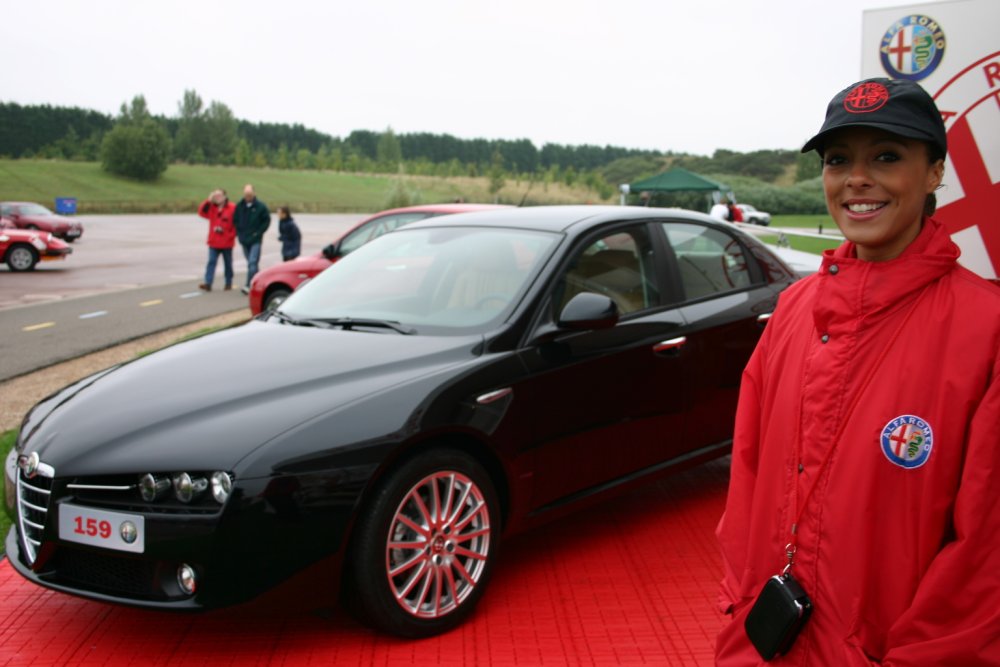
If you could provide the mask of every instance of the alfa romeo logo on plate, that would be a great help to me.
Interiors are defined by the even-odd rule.
[[[938,23],[926,15],[908,15],[893,23],[886,32],[881,41],[880,54],[882,66],[891,78],[898,78],[919,81],[930,75],[938,66],[943,58],[946,42],[943,31]]]

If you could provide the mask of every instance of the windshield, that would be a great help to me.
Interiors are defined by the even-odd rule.
[[[439,228],[405,229],[381,237],[361,247],[326,270],[295,292],[280,307],[281,313],[297,321],[354,319],[398,323],[424,334],[468,333],[472,330],[482,329],[504,316],[528,287],[560,238],[555,234],[530,230],[448,226]]]
[[[36,204],[28,204],[17,207],[17,211],[20,215],[31,216],[49,216],[54,214],[44,206]]]

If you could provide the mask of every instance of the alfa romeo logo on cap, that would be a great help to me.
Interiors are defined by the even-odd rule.
[[[843,105],[846,111],[853,113],[864,113],[876,111],[886,104],[889,98],[889,92],[885,86],[875,81],[858,85],[845,96]]]
[[[893,464],[908,469],[917,468],[925,464],[929,458],[933,447],[933,432],[930,425],[924,420],[917,416],[911,415],[902,415],[889,421],[882,430],[880,440],[882,450],[887,459]]]
[[[881,41],[880,56],[882,65],[889,77],[919,81],[930,75],[938,66],[943,58],[946,42],[943,31],[938,23],[926,15],[908,15],[893,23],[886,32]]]

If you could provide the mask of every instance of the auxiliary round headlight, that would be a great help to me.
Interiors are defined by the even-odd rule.
[[[173,476],[173,483],[175,495],[178,500],[184,503],[189,503],[198,495],[206,490],[209,482],[203,478],[193,478],[187,473],[181,473]]]
[[[160,498],[170,487],[170,480],[163,478],[158,479],[151,474],[146,474],[140,479],[139,484],[140,493],[143,500],[147,502],[152,502]]]
[[[214,472],[211,477],[211,487],[213,498],[220,504],[225,504],[232,491],[232,480],[228,473],[224,472]]]
[[[193,484],[190,475],[186,473],[182,473],[173,477],[173,482],[174,490],[176,498],[182,502],[190,502],[193,498]]]
[[[187,564],[181,564],[177,571],[177,582],[183,592],[189,595],[195,593],[197,586],[197,577],[194,568]]]

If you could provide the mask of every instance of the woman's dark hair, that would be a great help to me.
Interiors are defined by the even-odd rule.
[[[289,207],[287,206],[280,206],[276,209],[279,213],[279,218],[282,211],[283,212],[284,212],[286,216],[291,217],[291,212]]]
[[[927,147],[928,158],[931,165],[935,164],[939,160],[943,161],[945,158],[945,154],[943,150],[935,144],[931,142],[924,142]],[[925,217],[930,217],[936,212],[936,194],[932,192],[927,195],[925,199],[924,211],[923,212]]]

